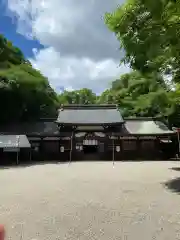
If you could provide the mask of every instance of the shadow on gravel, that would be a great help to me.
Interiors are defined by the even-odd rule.
[[[0,164],[0,170],[3,169],[21,168],[25,168],[35,166],[48,165],[52,164],[56,165],[67,164],[73,163],[90,162],[101,162],[103,163],[108,162],[113,163],[113,161],[111,160],[93,159],[92,160],[88,159],[81,159],[79,160],[75,159],[77,160],[72,160],[71,162],[64,160],[66,161],[51,160],[37,161],[25,162],[19,163],[19,165],[17,165],[14,163],[3,165]],[[125,163],[129,162],[130,163],[147,162],[158,162],[163,160],[161,159],[153,159],[155,160],[149,159],[136,159],[132,160],[123,159],[114,161],[115,163],[122,162],[120,163]],[[174,167],[176,168],[170,168],[171,170],[180,171],[180,168],[176,167],[178,168]],[[171,160],[166,160],[169,161],[173,161]]]
[[[165,183],[163,183],[164,186],[171,191],[176,193],[180,194],[180,177],[175,179],[170,180]]]
[[[180,167],[173,167],[169,169],[176,171],[180,171]]]
[[[67,164],[67,162],[51,161],[45,161],[41,162],[37,161],[39,162],[32,161],[34,162],[22,163],[18,165],[14,164],[4,165],[0,165],[0,170],[2,169],[6,169],[21,168],[25,168],[35,166],[48,165],[55,164],[53,165]]]

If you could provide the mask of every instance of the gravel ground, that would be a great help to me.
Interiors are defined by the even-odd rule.
[[[8,239],[18,240],[22,239],[31,240],[59,239],[78,240],[122,240],[145,240],[154,239],[166,240],[180,239],[180,163],[176,162],[138,162],[134,163],[130,162],[125,163],[121,162],[116,163],[114,169],[111,162],[80,162],[69,164],[51,164],[17,168],[3,169],[0,170],[0,222],[5,224]]]

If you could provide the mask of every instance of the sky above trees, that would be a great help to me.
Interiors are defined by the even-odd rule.
[[[19,109],[19,119],[26,118],[54,113],[59,104],[78,103],[84,104],[95,103],[117,103],[124,117],[160,117],[173,123],[179,124],[180,109],[179,105],[180,73],[179,37],[180,7],[179,3],[172,0],[158,0],[156,4],[150,0],[127,0],[121,7],[117,7],[117,1],[112,1],[110,5],[94,1],[73,5],[74,1],[54,1],[54,5],[46,1],[36,4],[36,9],[33,1],[15,1],[9,0],[8,5],[10,9],[8,13],[11,17],[16,16],[16,22],[17,32],[32,43],[36,36],[36,42],[41,43],[40,47],[31,47],[32,54],[24,56],[20,50],[2,35],[0,45],[1,52],[0,59],[2,94],[2,109],[4,109],[4,97],[8,103],[14,102],[13,110]],[[58,95],[50,88],[47,79],[42,74],[49,78],[49,82],[58,90],[67,90],[80,89],[75,91],[65,91]],[[132,71],[127,74],[122,74],[130,69],[124,65],[118,68],[120,61],[131,66]],[[61,4],[58,13],[55,8],[60,2]],[[40,69],[42,73],[34,70],[33,66]],[[166,78],[172,76],[167,85]],[[27,56],[31,61],[26,61]],[[105,11],[111,11],[105,15]],[[44,106],[49,106],[48,110]],[[10,110],[9,115],[13,115]],[[51,14],[48,13],[51,8]],[[21,38],[15,38],[16,41]],[[97,94],[102,91],[102,94]]]
[[[105,1],[101,0],[97,1],[93,0],[89,1],[59,0],[41,0],[37,1],[33,0],[7,0],[5,4],[7,10],[6,14],[13,19],[16,19],[15,24],[11,26],[16,29],[16,33],[21,35],[28,39],[27,48],[29,48],[29,43],[36,39],[43,47],[38,46],[30,47],[33,54],[30,59],[34,67],[38,68],[49,80],[51,85],[58,91],[65,89],[72,89],[89,88],[98,93],[109,87],[111,81],[115,78],[124,73],[129,72],[129,67],[124,65],[119,67],[119,61],[123,56],[123,52],[119,50],[119,44],[113,33],[108,30],[104,23],[104,14],[115,9],[117,5],[122,3],[122,0],[111,0]],[[22,47],[18,45],[22,50]]]

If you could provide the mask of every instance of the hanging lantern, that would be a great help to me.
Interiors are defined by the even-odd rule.
[[[37,146],[33,149],[37,152],[39,151],[39,147]]]
[[[60,148],[61,153],[62,152],[64,152],[64,147],[62,145]]]
[[[120,152],[120,146],[116,146],[116,152]]]

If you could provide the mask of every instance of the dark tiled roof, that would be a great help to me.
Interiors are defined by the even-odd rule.
[[[67,105],[62,107],[59,111],[59,113],[57,121],[58,123],[67,124],[80,124],[84,125],[107,124],[112,124],[123,123],[124,121],[121,115],[121,114],[117,108],[116,105]]]
[[[29,148],[31,147],[29,142],[26,136],[24,135],[0,135],[0,148]]]
[[[125,129],[124,129],[127,133],[137,135],[163,135],[174,134],[174,132],[168,129],[168,128],[165,124],[160,121],[146,120],[140,119],[142,120],[134,120],[136,119],[130,120],[130,119],[126,121],[125,125]]]
[[[0,125],[0,134],[17,134],[34,135],[58,135],[59,133],[59,131],[56,123],[54,122],[46,122],[41,121],[37,122],[28,122],[17,124]]]
[[[103,126],[78,126],[76,130],[77,131],[86,131],[84,132],[89,131],[104,131],[104,130]]]

